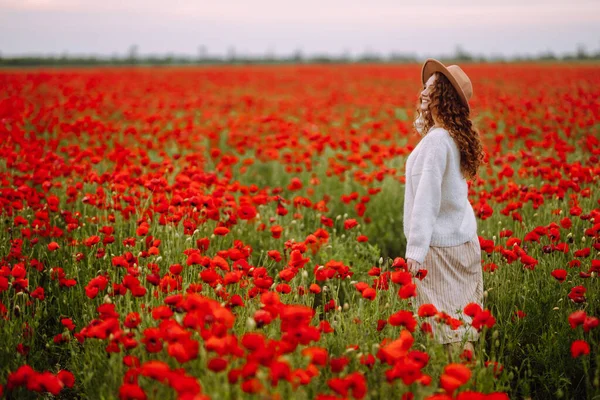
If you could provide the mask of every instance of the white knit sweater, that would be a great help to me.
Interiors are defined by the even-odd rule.
[[[443,247],[455,246],[468,242],[477,234],[477,223],[473,209],[468,199],[468,189],[467,182],[460,170],[460,152],[454,140],[444,128],[434,128],[425,135],[408,157],[405,167],[405,187],[403,228],[407,240],[406,259],[410,258],[420,263],[424,260],[430,246]]]

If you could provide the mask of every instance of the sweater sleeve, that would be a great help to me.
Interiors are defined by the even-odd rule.
[[[427,145],[422,147],[420,161],[409,178],[418,177],[418,184],[416,185],[406,252],[406,256],[422,264],[429,249],[434,226],[440,210],[442,191],[442,180],[446,166],[448,155],[448,148],[444,139],[438,137],[429,139]]]

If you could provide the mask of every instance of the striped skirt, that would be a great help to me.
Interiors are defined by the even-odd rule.
[[[438,342],[443,344],[465,340],[475,341],[479,338],[479,334],[471,325],[472,318],[463,314],[462,310],[468,303],[476,303],[483,307],[483,279],[481,259],[481,250],[477,234],[473,239],[463,244],[450,247],[437,247],[431,246],[422,264],[421,268],[429,270],[424,280],[414,279],[417,287],[416,310],[420,305],[429,303],[434,305],[438,311],[442,311],[455,318],[463,321],[463,325],[455,330],[443,323],[436,323],[433,317],[428,318],[433,330],[434,337]]]

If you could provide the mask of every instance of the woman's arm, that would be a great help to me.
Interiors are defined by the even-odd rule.
[[[449,148],[445,138],[435,137],[430,138],[421,149],[418,165],[414,168],[415,172],[408,179],[418,178],[416,187],[411,216],[407,247],[406,257],[422,263],[429,249],[434,226],[440,210],[442,191],[442,181],[447,161]]]

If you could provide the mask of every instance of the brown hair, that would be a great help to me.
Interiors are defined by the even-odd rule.
[[[429,112],[424,113],[424,132],[427,132],[434,124],[432,113],[435,113],[436,118],[449,133],[456,143],[460,152],[460,157],[461,171],[467,179],[471,179],[475,178],[479,166],[484,163],[484,154],[482,144],[478,132],[473,128],[471,120],[469,118],[469,109],[463,102],[456,90],[450,82],[443,74],[436,72],[435,74],[436,78],[430,95],[431,101]],[[417,113],[417,118],[421,111],[418,106]],[[419,103],[422,98],[419,94]]]

